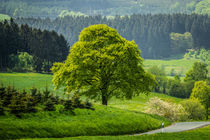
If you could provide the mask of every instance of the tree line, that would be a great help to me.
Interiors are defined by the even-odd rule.
[[[16,68],[16,70],[21,71],[29,69],[38,72],[49,72],[51,66],[53,62],[58,62],[63,61],[66,57],[68,53],[68,44],[63,35],[59,35],[54,31],[49,31],[45,30],[41,31],[40,29],[33,29],[26,24],[18,26],[13,19],[9,21],[0,22],[0,44],[1,42],[0,49],[0,71]]]
[[[70,45],[72,45],[78,40],[78,36],[81,30],[84,28],[94,24],[106,24],[111,27],[117,29],[120,35],[129,40],[134,40],[138,44],[144,58],[153,58],[151,59],[165,58],[178,53],[185,53],[187,49],[197,49],[204,48],[208,50],[210,45],[210,41],[208,37],[210,36],[210,17],[206,15],[201,15],[193,14],[189,15],[185,14],[159,14],[155,15],[149,14],[145,15],[136,14],[129,16],[115,16],[113,19],[102,16],[82,16],[78,17],[72,16],[66,16],[63,18],[56,18],[54,21],[49,18],[42,19],[40,18],[18,18],[14,21],[20,25],[23,24],[27,24],[34,28],[39,28],[42,30],[54,30],[59,33],[64,35]]]
[[[205,0],[205,2],[200,2],[200,0],[161,0],[128,0],[130,1],[124,0],[44,0],[46,1],[38,0],[0,0],[0,13],[7,14],[13,17],[46,17],[55,18],[65,10],[73,13],[76,12],[80,12],[86,15],[97,15],[99,14],[108,16],[121,15],[130,15],[134,13],[139,13],[146,14],[150,13],[154,14],[161,13],[193,13],[194,11],[200,13],[206,13],[202,11],[207,11],[205,6],[201,6],[204,4],[208,4],[208,0]]]

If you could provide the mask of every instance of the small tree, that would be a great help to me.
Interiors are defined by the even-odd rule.
[[[191,99],[195,98],[199,100],[201,103],[202,104],[204,105],[206,112],[206,119],[208,119],[208,110],[210,106],[210,86],[208,85],[207,84],[205,81],[197,81],[196,83],[195,81],[194,89],[193,87],[192,93],[190,97]]]
[[[208,70],[206,64],[201,62],[196,62],[193,64],[193,68],[187,72],[185,77],[184,81],[198,81],[207,79]]]
[[[167,78],[165,72],[163,68],[159,68],[159,67],[155,65],[153,66],[152,67],[148,69],[148,73],[149,72],[154,75],[155,75],[155,78],[158,84],[155,86],[155,92],[160,92],[160,89],[161,87],[164,94],[166,89]]]
[[[86,28],[80,33],[79,37],[79,41],[74,44],[71,49],[69,55],[64,63],[55,63],[52,69],[53,75],[53,82],[56,87],[56,89],[63,85],[66,87],[68,93],[74,93],[80,89],[79,95],[80,93],[93,98],[100,97],[103,105],[107,105],[108,101],[113,95],[117,96],[121,92],[120,97],[130,99],[131,97],[140,93],[146,93],[151,92],[155,84],[155,80],[151,74],[146,73],[142,66],[143,60],[140,55],[140,51],[138,47],[134,41],[128,41],[120,36],[115,29],[110,28],[106,25],[93,25]]]
[[[193,120],[203,120],[205,117],[205,109],[201,104],[199,101],[195,100],[185,100],[180,104],[184,107],[185,111],[190,115],[188,115],[188,119]]]

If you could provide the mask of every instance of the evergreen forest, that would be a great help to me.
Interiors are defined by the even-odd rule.
[[[40,18],[18,18],[14,21],[19,24],[27,24],[31,27],[36,28],[43,30],[54,30],[60,34],[63,34],[70,46],[74,44],[78,39],[78,36],[81,30],[84,28],[94,24],[106,24],[111,27],[117,29],[120,35],[129,40],[134,40],[138,44],[140,49],[142,52],[142,58],[158,59],[165,58],[178,54],[185,54],[188,49],[198,49],[203,48],[208,50],[210,47],[210,42],[209,38],[210,34],[210,17],[206,15],[190,14],[192,15],[184,14],[159,14],[155,15],[149,14],[144,15],[140,14],[134,14],[130,16],[115,16],[113,20],[103,16],[87,16],[89,17],[81,16],[66,16],[63,18],[57,18],[53,20],[49,18],[42,19]]]

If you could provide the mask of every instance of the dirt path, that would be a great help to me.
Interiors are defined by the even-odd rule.
[[[210,125],[210,121],[208,122],[184,122],[176,123],[170,126],[163,128],[147,132],[139,134],[135,134],[138,135],[151,134],[158,133],[162,133],[160,132],[164,133],[177,132],[178,132],[190,130],[202,127],[209,125]]]

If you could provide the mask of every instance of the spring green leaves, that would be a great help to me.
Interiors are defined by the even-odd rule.
[[[143,60],[140,55],[140,51],[134,41],[128,41],[120,36],[115,29],[110,28],[106,25],[100,24],[102,25],[93,25],[86,28],[80,33],[79,37],[79,41],[74,44],[71,49],[66,61],[62,63],[55,63],[52,69],[53,75],[53,82],[56,87],[65,86],[67,92],[70,93],[79,92],[79,94],[89,96],[87,97],[102,99],[102,104],[107,105],[108,100],[113,96],[129,99],[136,95],[140,93],[147,93],[152,90],[156,83],[154,77],[148,73],[146,73],[142,66]]]

